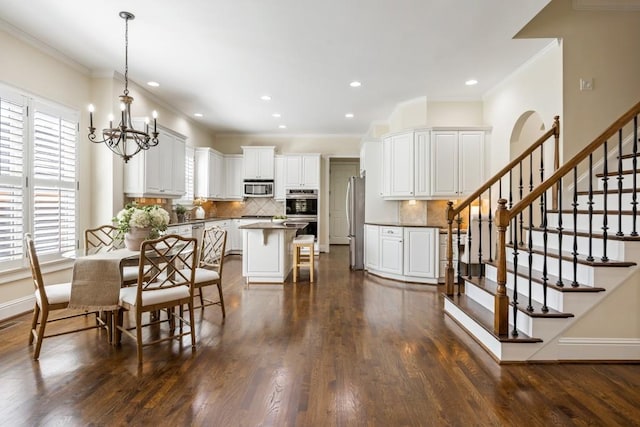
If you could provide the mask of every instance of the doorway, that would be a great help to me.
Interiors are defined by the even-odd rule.
[[[331,245],[338,244],[349,244],[347,219],[346,212],[346,190],[349,177],[354,176],[359,176],[359,161],[352,158],[348,159],[330,158],[329,187],[330,187],[329,200],[329,242]]]

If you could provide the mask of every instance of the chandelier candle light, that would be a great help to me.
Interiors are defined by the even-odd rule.
[[[95,143],[105,143],[110,150],[122,157],[126,163],[127,161],[141,150],[146,150],[158,144],[158,135],[156,122],[157,116],[157,112],[153,110],[153,131],[150,136],[149,129],[149,122],[148,117],[145,121],[145,131],[136,130],[132,125],[131,114],[131,105],[134,97],[129,96],[128,85],[128,21],[132,20],[136,17],[130,12],[122,11],[118,15],[125,20],[125,85],[123,95],[119,96],[120,101],[121,117],[119,126],[113,128],[113,115],[109,115],[109,127],[102,130],[103,140],[97,140],[93,123],[93,115],[94,109],[93,105],[89,105],[89,114],[90,122],[88,139]]]

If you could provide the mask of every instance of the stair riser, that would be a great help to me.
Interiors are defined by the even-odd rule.
[[[613,240],[608,239],[606,246],[609,260],[625,261],[625,241]],[[600,260],[604,253],[604,240],[599,238],[593,238],[591,242],[592,246],[591,253],[595,259]],[[547,233],[547,248],[549,252],[557,253],[560,242],[560,235]],[[588,237],[577,236],[577,244],[578,254],[586,256],[589,254],[589,241]],[[562,238],[562,252],[573,252],[574,236],[565,232]],[[544,232],[535,230],[532,234],[532,241],[534,247],[542,248],[544,243]],[[526,247],[519,249],[520,254],[528,255]],[[525,245],[529,244],[526,236],[525,238]]]
[[[607,205],[608,209],[617,209],[619,202],[623,209],[621,210],[632,210],[632,201],[633,193],[622,193],[622,200],[620,203],[618,199],[618,193],[607,193]],[[603,206],[604,194],[593,194],[593,210],[603,210]],[[579,210],[584,210],[588,209],[588,195],[579,195],[577,199],[578,207]],[[563,209],[567,209],[571,208],[572,196],[563,198]],[[640,203],[640,192],[636,196],[636,201]]]
[[[622,277],[626,272],[626,267],[611,267],[593,266],[577,263],[577,282],[586,286],[604,286],[602,282],[608,281],[613,277]],[[573,280],[573,262],[566,260],[562,260],[562,276],[564,284],[570,284]],[[520,252],[518,259],[518,272],[523,273],[528,272],[528,253],[524,252]],[[557,258],[547,257],[547,274],[552,275],[558,275],[559,263]],[[536,271],[543,271],[543,266],[544,258],[542,254],[533,254],[532,261],[532,268]],[[507,259],[511,262],[513,262],[512,250],[508,250],[507,255]]]
[[[620,215],[621,223],[621,228],[618,223],[619,220],[618,215],[614,213],[607,214],[608,234],[615,234],[619,228],[626,235],[630,235],[633,228],[633,215]],[[577,231],[589,232],[589,218],[588,214],[577,214]],[[600,214],[593,214],[592,219],[592,233],[602,233],[602,228],[604,219],[604,215]],[[573,221],[573,215],[570,213],[563,213],[562,218],[562,224],[565,234],[574,230]],[[548,214],[547,222],[549,230],[556,230],[558,222],[558,213]],[[636,220],[636,231],[640,232],[640,221]],[[538,224],[533,225],[538,227]]]
[[[624,158],[626,159],[622,159],[622,170],[633,170],[634,168],[633,162],[633,158]],[[617,172],[618,168],[618,164],[617,159],[616,159],[613,164],[609,163],[609,168],[613,167]],[[636,158],[636,168],[640,168],[640,158]]]
[[[622,189],[629,189],[633,188],[633,174],[622,175]],[[618,179],[617,175],[615,176],[609,176],[608,183],[608,190],[618,189]],[[599,177],[597,183],[597,187],[600,191],[604,189],[604,184],[605,180]],[[636,173],[635,176],[636,182],[636,186],[640,185],[640,174]],[[616,167],[617,170],[617,164]]]
[[[558,311],[567,311],[566,308],[567,303],[565,299],[568,295],[553,288],[547,287],[547,306]],[[532,299],[537,302],[542,303],[544,298],[543,295],[543,287],[541,283],[532,281],[531,286]],[[518,279],[518,292],[528,297],[529,293],[529,288],[528,281],[525,277],[519,276]],[[486,268],[486,278],[493,281],[497,281],[497,270],[492,266],[488,265]],[[511,298],[514,286],[514,277],[511,272],[507,272],[507,283],[508,293]],[[521,301],[521,304],[527,305],[529,301]]]

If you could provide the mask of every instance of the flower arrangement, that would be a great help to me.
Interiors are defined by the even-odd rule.
[[[162,208],[156,205],[140,206],[134,203],[129,203],[113,219],[116,227],[118,228],[120,237],[131,231],[132,228],[149,228],[150,230],[148,237],[152,239],[159,237],[161,231],[165,231],[169,223],[170,219],[168,212]]]

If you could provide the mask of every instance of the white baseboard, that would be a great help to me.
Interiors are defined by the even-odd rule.
[[[30,295],[25,297],[10,301],[0,304],[0,321],[22,314],[32,311],[35,303],[35,297],[32,295]]]
[[[567,337],[558,339],[558,360],[640,360],[640,339],[636,338],[570,338]]]

